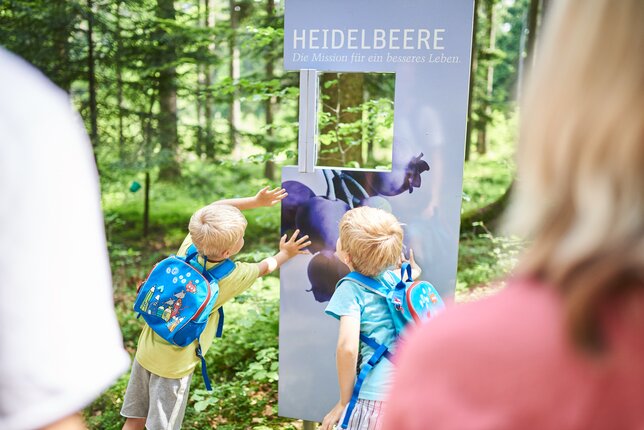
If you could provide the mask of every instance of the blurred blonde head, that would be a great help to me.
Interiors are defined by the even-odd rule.
[[[626,288],[644,284],[644,54],[644,0],[561,0],[554,3],[521,109],[522,121],[518,154],[518,189],[509,213],[509,226],[533,240],[518,269],[519,273],[539,278],[556,286],[566,298],[569,328],[574,339],[585,347],[600,343],[596,322],[597,307],[607,298],[614,297]]]
[[[395,216],[383,210],[369,207],[359,207],[346,212],[339,223],[339,240],[342,252],[346,253],[350,264],[354,270],[368,276],[376,276],[400,261],[401,257],[403,241],[403,230]]]
[[[224,253],[229,252],[233,254],[239,251],[237,247],[243,237],[247,225],[247,221],[239,209],[229,205],[219,204],[211,204],[200,209],[194,213],[190,220],[189,227],[189,231],[193,242],[200,254],[212,257],[222,257]]]

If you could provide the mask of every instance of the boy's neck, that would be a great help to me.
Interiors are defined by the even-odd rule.
[[[226,259],[217,257],[216,259],[212,259],[207,257],[203,255],[199,255],[199,257],[203,259],[206,263],[220,263]]]

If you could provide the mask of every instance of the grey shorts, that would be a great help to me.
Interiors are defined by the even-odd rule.
[[[146,418],[146,430],[180,430],[186,408],[192,374],[180,379],[169,379],[153,374],[142,367],[138,362],[134,359],[130,377],[120,413],[127,418]]]

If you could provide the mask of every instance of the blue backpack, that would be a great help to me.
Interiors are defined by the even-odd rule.
[[[218,282],[234,270],[235,264],[228,259],[209,270],[197,262],[198,251],[192,244],[188,249],[186,257],[170,256],[156,264],[140,287],[133,308],[146,322],[154,332],[171,344],[182,347],[192,344],[202,333],[212,312],[219,293]],[[197,345],[196,352],[201,361],[202,373],[206,387],[210,391],[211,387],[200,345]],[[221,337],[223,329],[224,315],[222,306],[219,311],[219,319],[216,336]]]
[[[401,275],[399,279],[393,274],[395,287],[384,283],[356,272],[351,272],[339,281],[336,288],[343,282],[349,280],[386,299],[393,321],[396,333],[398,337],[408,324],[415,324],[433,317],[444,310],[445,304],[431,283],[424,281],[413,281],[411,275],[411,266],[405,262],[401,268]],[[389,360],[393,359],[388,347],[361,333],[360,340],[374,350],[373,355],[363,367],[358,375],[350,401],[340,428],[346,429],[357,400],[362,385],[368,374],[384,357]]]

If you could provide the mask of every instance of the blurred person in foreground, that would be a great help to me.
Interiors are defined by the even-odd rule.
[[[396,378],[387,405],[384,428],[390,430],[459,429],[584,429],[644,429],[644,54],[644,2],[640,0],[561,0],[553,3],[541,49],[523,105],[518,158],[518,188],[510,211],[509,224],[531,241],[506,289],[492,298],[456,307],[417,330],[401,350]]]
[[[86,428],[79,412],[110,386],[129,364],[114,311],[110,270],[100,204],[98,177],[89,141],[80,118],[73,110],[68,96],[37,70],[18,57],[0,48],[0,244],[2,248],[0,257],[0,430],[48,429],[73,430]]]

